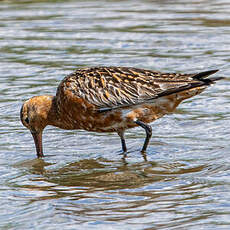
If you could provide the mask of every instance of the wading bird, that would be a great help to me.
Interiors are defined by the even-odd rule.
[[[100,132],[116,132],[120,137],[123,152],[127,151],[124,135],[125,130],[139,126],[143,128],[147,134],[142,148],[142,152],[146,151],[150,139],[152,134],[152,129],[149,123],[169,113],[173,112],[180,102],[184,100],[200,93],[208,86],[218,80],[223,79],[220,77],[207,78],[208,76],[217,72],[219,70],[214,70],[193,74],[169,73],[163,73],[154,71],[135,68],[123,67],[92,67],[79,69],[64,78],[59,85],[55,96],[50,96],[46,95],[33,97],[23,103],[21,110],[20,117],[23,125],[29,129],[33,137],[35,144],[37,153],[37,157],[43,157],[42,140],[42,134],[45,127],[50,125],[69,130],[81,129],[89,131]]]

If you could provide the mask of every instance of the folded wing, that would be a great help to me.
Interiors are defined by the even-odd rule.
[[[195,74],[164,73],[134,68],[122,67],[94,67],[90,68],[79,69],[62,80],[58,88],[57,97],[61,88],[72,91],[73,97],[81,98],[94,105],[99,112],[104,112],[123,107],[127,107],[148,102],[157,98],[193,88],[208,85],[222,78],[206,78],[210,75],[218,71],[219,70],[213,70]]]

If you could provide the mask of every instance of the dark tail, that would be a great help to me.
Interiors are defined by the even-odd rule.
[[[155,97],[149,98],[146,102],[151,100],[156,99],[160,97],[166,96],[183,91],[199,87],[211,85],[212,84],[219,80],[224,79],[224,77],[218,77],[206,78],[209,76],[215,73],[220,70],[209,70],[211,71],[207,71],[192,75],[189,75],[190,80],[191,82],[187,81],[189,82],[187,84],[180,87],[179,87],[168,89],[162,92],[157,94]],[[102,108],[98,109],[98,112],[105,112],[110,111],[116,109],[122,108],[124,106],[116,106],[118,107],[110,108]],[[194,83],[191,79],[191,76],[195,80]],[[138,104],[142,104],[144,102],[142,102]],[[126,104],[124,107],[127,106]]]
[[[180,87],[167,90],[162,92],[163,93],[158,94],[158,97],[165,96],[175,93],[182,92],[180,91],[188,90],[194,88],[203,86],[207,86],[216,83],[214,82],[223,79],[225,78],[223,77],[218,77],[206,78],[209,76],[217,72],[219,70],[209,70],[211,71],[200,72],[202,73],[195,74],[191,77],[195,80],[197,81],[189,83],[187,85]]]
[[[209,76],[219,71],[220,70],[209,70],[211,71],[207,71],[199,73],[194,75],[193,78],[194,80],[198,80],[203,82],[207,84],[211,84],[215,82],[216,81],[223,79],[225,78],[223,77],[218,77],[206,78]]]

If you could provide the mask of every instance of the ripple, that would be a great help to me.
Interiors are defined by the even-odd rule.
[[[196,229],[198,225],[201,229],[229,229],[230,202],[229,197],[230,184],[229,179],[229,106],[229,18],[230,4],[227,0],[211,1],[192,0],[186,3],[180,0],[174,1],[99,1],[61,1],[20,1],[1,1],[0,10],[0,53],[0,93],[0,182],[0,204],[3,208],[0,217],[0,228],[5,229],[72,229],[79,225],[81,229],[99,229],[103,228],[120,229]],[[34,144],[30,133],[20,124],[19,115],[21,104],[30,97],[43,94],[54,95],[59,81],[67,74],[80,66],[115,65],[139,67],[167,72],[172,71],[192,73],[208,69],[221,69],[215,76],[225,76],[227,79],[214,85],[198,96],[182,103],[174,115],[169,115],[153,123],[153,137],[146,155],[141,154],[139,150],[145,135],[142,129],[137,128],[127,131],[126,135],[129,152],[125,155],[120,152],[120,140],[116,134],[100,134],[82,131],[66,131],[48,127],[44,133],[44,149],[47,156],[43,159],[36,159]]]

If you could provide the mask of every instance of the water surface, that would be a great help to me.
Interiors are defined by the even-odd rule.
[[[230,21],[230,4],[228,0],[152,1],[70,1],[26,1],[1,1],[0,10],[0,179],[0,204],[2,208],[0,216],[0,229],[189,229],[230,229],[230,186],[229,107],[230,89],[229,85]],[[126,136],[129,153],[122,155],[119,137],[115,134],[100,134],[82,131],[65,131],[49,126],[44,133],[44,151],[47,156],[43,159],[36,159],[34,144],[30,133],[20,124],[19,113],[23,101],[35,95],[49,94],[54,95],[59,81],[67,74],[79,67],[105,65],[131,66],[168,72],[195,72],[213,69],[221,69],[215,76],[224,76],[228,78],[211,87],[200,95],[181,104],[175,114],[167,116],[153,123],[153,137],[145,157],[139,152],[145,136],[142,129],[138,128],[127,131]]]

